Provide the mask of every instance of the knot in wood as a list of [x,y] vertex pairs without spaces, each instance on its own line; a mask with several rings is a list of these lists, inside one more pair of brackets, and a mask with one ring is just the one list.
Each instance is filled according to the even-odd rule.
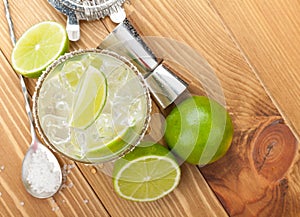
[[254,163],[255,168],[258,174],[264,176],[267,180],[272,181],[276,181],[282,178],[285,174],[291,165],[295,156],[297,148],[297,143],[296,139],[290,129],[283,123],[277,121],[267,125],[260,126],[264,128],[257,131],[258,132],[254,135],[253,142],[254,142],[252,156]]

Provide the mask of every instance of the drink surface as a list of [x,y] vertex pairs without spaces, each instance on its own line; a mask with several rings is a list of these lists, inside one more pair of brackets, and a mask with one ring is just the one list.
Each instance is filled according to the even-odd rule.
[[94,50],[74,53],[62,60],[58,61],[50,70],[48,69],[38,85],[34,101],[36,122],[39,130],[46,142],[57,151],[72,159],[88,163],[94,163],[108,161],[117,157],[123,154],[131,149],[141,140],[149,122],[150,104],[149,94],[142,77],[133,67],[122,59],[115,56],[108,52],[102,52]]

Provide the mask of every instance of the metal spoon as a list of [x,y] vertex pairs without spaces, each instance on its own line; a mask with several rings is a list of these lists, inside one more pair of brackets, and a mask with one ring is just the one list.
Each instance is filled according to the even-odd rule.
[[[59,189],[61,185],[62,181],[62,173],[60,165],[56,158],[51,151],[44,146],[38,139],[35,132],[33,124],[33,120],[30,105],[30,101],[24,80],[22,75],[20,75],[20,81],[25,101],[25,106],[27,114],[29,119],[30,125],[30,129],[32,138],[32,142],[23,160],[22,167],[22,180],[25,187],[27,191],[33,196],[37,198],[47,198],[53,196]],[[6,18],[9,26],[10,36],[13,46],[15,46],[16,42],[13,26],[9,10],[9,5],[7,0],[3,0],[5,7]],[[48,177],[40,177],[40,181],[55,181],[56,184],[50,183],[50,186],[44,188],[36,182],[38,179],[37,175],[46,176]],[[40,162],[35,161],[41,159],[44,158],[44,161]],[[49,171],[45,171],[44,168],[49,168]],[[34,170],[33,166],[37,166]],[[52,186],[52,189],[48,188]]]

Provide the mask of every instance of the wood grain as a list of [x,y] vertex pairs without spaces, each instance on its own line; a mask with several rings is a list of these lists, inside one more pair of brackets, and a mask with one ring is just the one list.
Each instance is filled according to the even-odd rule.
[[[251,66],[230,34],[228,30],[215,10],[210,4],[177,2],[171,6],[166,2],[158,2],[152,7],[151,13],[156,19],[151,18],[148,4],[146,1],[135,10],[139,12],[136,17],[144,17],[137,24],[144,35],[153,35],[175,38],[180,41],[184,41],[196,49],[208,60],[221,82],[223,89],[227,107],[233,117],[235,128],[234,141],[227,155],[216,163],[201,168],[203,175],[215,192],[229,214],[233,216],[298,216],[298,205],[292,209],[287,201],[292,201],[299,197],[300,189],[289,186],[298,186],[294,178],[290,177],[290,172],[299,167],[295,160],[299,159],[297,142],[290,129],[281,120],[280,114],[257,77]],[[182,67],[184,72],[176,71],[191,84],[191,91],[195,93],[202,93],[195,79],[195,72],[186,73],[186,67]],[[177,7],[176,14],[158,13],[163,6],[170,13],[176,13],[170,7]],[[188,54],[181,50],[176,59],[180,56],[184,59],[188,59]],[[194,16],[192,20],[187,13],[192,11],[197,7],[197,13],[193,13]],[[169,25],[159,29],[161,19]],[[177,28],[178,22],[182,22],[187,19],[182,28]],[[165,51],[168,46],[159,44],[157,49],[161,48]],[[185,28],[196,30],[193,32],[184,32]],[[197,37],[201,39],[201,43],[192,39]],[[176,16],[180,17],[174,25]],[[189,63],[194,64],[190,58]],[[172,68],[181,69],[176,66]]]
[[[291,1],[287,4],[281,1],[245,1],[234,1],[226,2],[211,0],[212,4],[220,16],[229,33],[239,48],[252,69],[257,76],[285,120],[299,141],[300,129],[299,120],[300,118],[298,110],[300,103],[298,95],[300,91],[298,72],[298,64],[300,56],[298,51],[299,43],[299,30],[300,20],[298,14],[300,7],[299,2]],[[273,194],[268,199],[264,199],[265,203],[269,203],[265,209],[253,211],[253,213],[264,215],[285,216],[298,216],[300,211],[299,205],[295,202],[299,197],[300,187],[298,183],[299,177],[299,155],[297,149],[295,158],[290,168],[286,170],[285,177],[269,187],[273,189]],[[290,152],[288,147],[286,155],[282,153],[285,159],[283,165],[274,162],[275,167],[272,172],[267,171],[273,178],[279,175],[280,171],[289,164],[291,157],[288,157]],[[293,148],[292,141],[284,143]],[[280,137],[288,137],[289,133],[286,133]],[[250,209],[255,209],[255,205],[252,205]],[[257,200],[251,204],[257,203],[261,200]],[[268,167],[269,171],[273,167]],[[273,154],[277,155],[276,150]],[[271,178],[267,176],[268,181]],[[265,195],[270,194],[268,191]]]
[[[216,192],[218,192],[218,196],[232,216],[297,216],[298,211],[291,212],[287,206],[288,202],[293,198],[299,194],[298,190],[293,190],[288,186],[294,186],[293,181],[288,174],[294,162],[294,157],[297,152],[297,143],[295,138],[287,127],[281,121],[280,117],[271,117],[273,118],[261,119],[252,125],[252,129],[242,132],[235,136],[236,140],[233,142],[237,145],[233,147],[238,151],[230,151],[227,155],[231,162],[221,159],[218,163],[207,166],[202,171],[209,183],[211,183]],[[295,194],[292,198],[288,198],[287,194]],[[212,172],[218,170],[218,176]],[[223,169],[219,169],[222,165]]]
[[299,67],[300,56],[299,52],[300,42],[300,20],[299,15],[300,5],[298,1],[293,0],[288,3],[279,0],[271,1],[226,1],[210,0],[216,9],[224,23],[228,28],[234,39],[240,48],[243,54],[251,66],[253,71],[257,76],[286,121],[299,139],[300,137],[300,112],[297,112],[300,105],[300,101],[298,96],[300,92]]
[[[26,193],[22,185],[19,174],[23,157],[30,142],[29,130],[18,78],[10,66],[10,56],[12,47],[4,14],[3,4],[0,4],[1,63],[0,68],[0,132],[2,149],[0,153],[0,166],[6,166],[0,173],[0,215],[7,216],[188,216],[239,216],[297,216],[300,211],[298,200],[300,196],[300,161],[298,143],[289,127],[299,136],[299,102],[298,98],[300,77],[297,72],[299,36],[299,3],[289,0],[290,4],[276,0],[271,5],[269,1],[229,1],[207,0],[196,1],[152,0],[131,0],[125,7],[129,17],[157,55],[164,57],[164,63],[189,84],[190,93],[211,96],[225,105],[233,119],[235,130],[233,143],[228,153],[221,160],[201,168],[186,164],[182,165],[182,180],[178,188],[166,197],[152,203],[134,203],[121,199],[114,193],[110,175],[111,164],[99,165],[95,167],[78,164],[57,155],[62,165],[74,165],[67,177],[64,188],[52,198],[45,200],[38,200],[31,197]],[[12,15],[18,39],[27,28],[43,20],[54,20],[65,25],[66,18],[58,13],[45,1],[10,1]],[[81,22],[82,33],[80,42],[71,43],[70,50],[95,47],[116,26],[107,19],[102,21]],[[36,80],[27,78],[26,83],[32,95]],[[196,54],[200,55],[205,61],[199,65]],[[150,36],[157,39],[155,43],[151,43]],[[153,126],[157,125],[161,126],[161,122],[155,122]],[[155,108],[154,113],[159,111]]]
[[[228,216],[222,208],[218,202],[216,202],[215,196],[195,166],[185,164],[181,166],[182,171],[182,175],[180,184],[172,193],[157,201],[145,203],[133,202],[122,199],[117,195],[113,189],[110,174],[112,165],[107,164],[95,167],[98,173],[95,174],[84,172],[85,176],[90,180],[90,183],[96,191],[97,195],[102,201],[107,210],[111,216],[153,216],[171,216],[208,216],[206,217],[215,216]],[[101,192],[99,188],[95,186],[101,186]]]

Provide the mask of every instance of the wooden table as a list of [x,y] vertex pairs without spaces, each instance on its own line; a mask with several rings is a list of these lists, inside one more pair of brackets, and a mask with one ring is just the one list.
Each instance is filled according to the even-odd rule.
[[[201,168],[186,164],[182,164],[182,179],[178,188],[163,199],[149,203],[130,202],[120,198],[115,194],[110,177],[101,171],[108,165],[93,167],[73,162],[57,155],[62,165],[69,171],[63,189],[52,198],[42,200],[31,197],[25,190],[21,181],[21,168],[22,160],[31,140],[27,117],[18,77],[10,66],[12,48],[4,12],[4,5],[0,2],[0,35],[1,39],[0,92],[0,212],[0,216],[166,216],[300,216],[300,156],[298,146],[300,135],[300,84],[300,74],[299,70],[300,60],[300,3],[295,0],[180,0],[131,0],[131,4],[124,5],[128,16],[144,36],[158,36],[177,40],[199,52],[209,63],[220,81],[226,100],[226,105],[234,121],[235,133],[232,145],[226,156],[214,163]],[[40,1],[9,1],[17,39],[27,29],[34,24],[46,20],[53,20],[65,24],[66,18],[50,6],[46,0]],[[89,22],[81,22],[81,41],[71,43],[71,50],[96,47],[115,26],[108,18],[101,21]],[[29,92],[33,93],[36,79],[25,79]],[[178,69],[178,73],[185,78],[189,78],[184,72]],[[190,88],[197,85],[190,79]],[[176,69],[181,67],[172,66]]]

